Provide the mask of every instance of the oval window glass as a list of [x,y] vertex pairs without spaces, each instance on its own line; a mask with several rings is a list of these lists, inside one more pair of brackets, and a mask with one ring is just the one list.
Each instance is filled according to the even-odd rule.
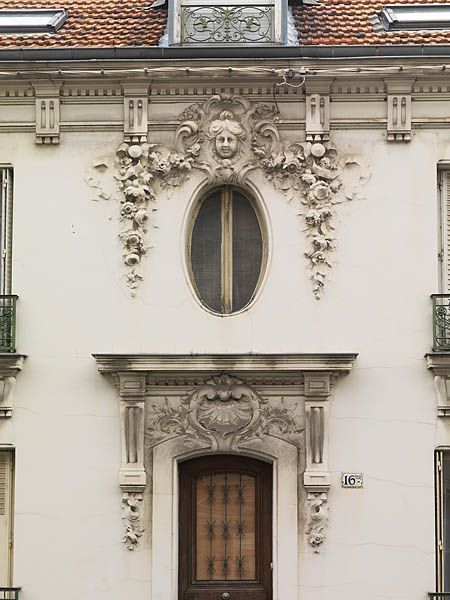
[[194,286],[201,302],[214,312],[221,314],[230,314],[245,308],[253,299],[262,275],[264,252],[263,236],[259,218],[252,201],[240,191],[229,187],[225,187],[208,195],[200,204],[193,223],[190,244],[190,265]]

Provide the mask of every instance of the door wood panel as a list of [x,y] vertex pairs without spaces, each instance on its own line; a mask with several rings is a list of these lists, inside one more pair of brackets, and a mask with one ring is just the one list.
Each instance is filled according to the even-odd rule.
[[230,455],[212,455],[187,461],[180,464],[179,473],[179,600],[272,600],[272,465],[252,458]]

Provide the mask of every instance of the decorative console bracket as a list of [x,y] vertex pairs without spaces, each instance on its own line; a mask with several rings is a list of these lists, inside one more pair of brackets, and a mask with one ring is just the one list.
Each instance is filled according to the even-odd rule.
[[328,464],[328,432],[329,410],[329,398],[331,390],[331,372],[318,372],[314,373],[305,373],[305,397],[306,429],[306,469],[304,475],[304,486],[307,493],[307,533],[309,542],[317,553],[325,538],[328,519],[328,500],[327,493],[330,486],[330,474]]
[[438,417],[450,417],[450,353],[443,353],[435,352],[426,355],[429,370],[434,374],[434,379],[438,408]]
[[13,408],[13,396],[18,372],[22,370],[25,357],[24,355],[12,354],[8,354],[0,354],[0,419],[10,418],[12,416]]
[[143,143],[147,142],[148,128],[148,98],[149,84],[137,84],[127,83],[123,84],[124,104],[124,142],[129,143]]
[[117,372],[115,380],[120,396],[121,435],[122,461],[119,476],[119,484],[123,492],[122,503],[123,517],[125,529],[123,540],[129,550],[133,550],[137,544],[144,531],[142,520],[142,514],[143,492],[146,486],[146,474],[144,466],[144,421],[146,378],[145,373]]
[[387,91],[388,114],[387,133],[387,142],[407,142],[411,141],[411,109],[412,105],[411,92],[414,79],[407,80],[403,79],[390,78],[385,80]]
[[35,93],[36,117],[36,144],[55,145],[59,144],[60,140],[60,94],[61,84],[48,82],[44,83],[33,83]]
[[331,79],[309,79],[305,82],[306,92],[306,140],[310,142],[324,142],[329,140],[330,136],[330,88],[332,83]]
[[[303,481],[307,496],[306,507],[308,515],[306,534],[311,547],[317,553],[325,538],[328,516],[327,492],[330,486],[330,475],[328,465],[328,430],[329,400],[332,384],[338,376],[351,371],[356,354],[250,355],[105,355],[94,355],[100,373],[110,375],[119,391],[122,445],[122,462],[119,481],[123,494],[124,541],[128,549],[133,550],[143,533],[142,500],[147,481],[143,455],[148,470],[153,468],[153,452],[160,452],[165,444],[176,443],[181,455],[194,450],[201,453],[253,451],[261,454],[267,461],[267,447],[278,448],[272,456],[278,461],[292,453],[289,465],[298,478],[300,462],[292,462],[299,452],[304,454],[306,465]],[[171,468],[180,454],[167,454],[165,449],[159,459],[169,460],[166,466],[156,463],[157,472]],[[154,511],[162,510],[160,503]],[[289,527],[298,526],[296,520]]]

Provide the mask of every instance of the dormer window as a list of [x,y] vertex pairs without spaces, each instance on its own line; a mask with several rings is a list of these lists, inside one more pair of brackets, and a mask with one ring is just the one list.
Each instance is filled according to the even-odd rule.
[[376,31],[406,31],[429,30],[450,30],[450,3],[436,4],[435,3],[429,4],[421,3],[423,4],[396,4],[384,6],[381,12],[376,15],[372,15],[370,19]]
[[18,34],[31,33],[56,33],[62,26],[68,17],[66,9],[0,9],[0,33]]
[[256,45],[278,45],[286,43],[287,33],[287,0],[243,0],[239,1],[209,0],[174,0],[171,4],[172,8],[171,31],[170,39],[172,45],[194,46],[207,45],[225,46]]

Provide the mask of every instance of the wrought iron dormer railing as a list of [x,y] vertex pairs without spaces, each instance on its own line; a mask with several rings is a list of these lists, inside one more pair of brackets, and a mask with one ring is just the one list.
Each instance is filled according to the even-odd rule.
[[442,592],[438,593],[440,592],[436,593],[428,593],[428,596],[429,600],[450,600],[450,592],[448,593]]
[[191,1],[181,3],[181,45],[211,45],[272,44],[276,43],[275,27],[276,11],[276,1],[265,1],[259,2],[208,3]]

